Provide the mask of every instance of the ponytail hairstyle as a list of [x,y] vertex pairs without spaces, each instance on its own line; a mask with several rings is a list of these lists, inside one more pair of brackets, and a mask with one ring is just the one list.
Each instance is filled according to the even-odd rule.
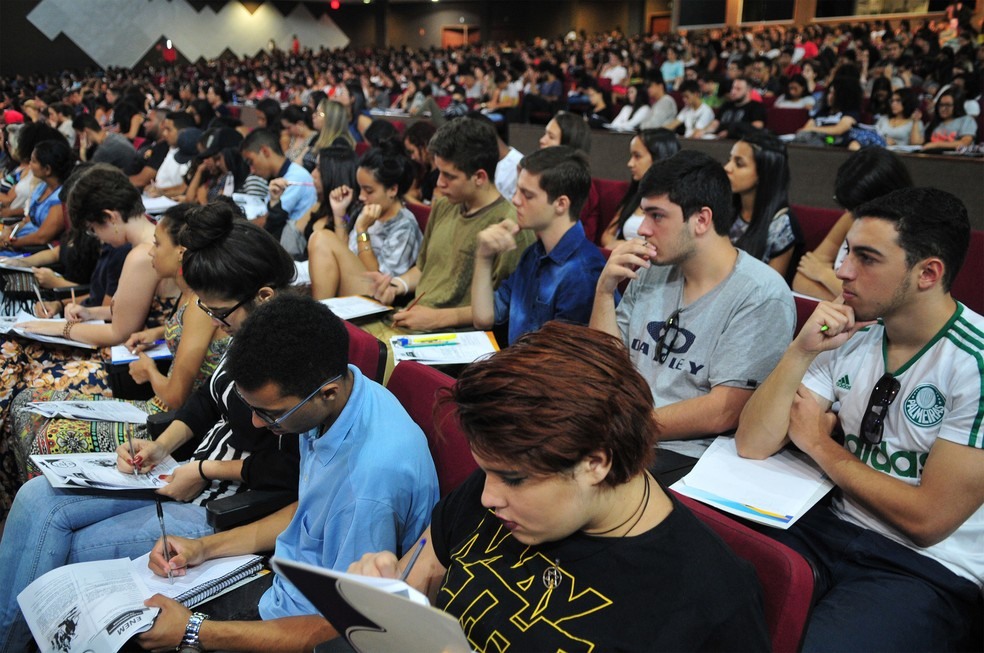
[[268,287],[278,291],[287,288],[293,281],[296,275],[293,259],[269,232],[245,220],[232,202],[214,201],[204,206],[196,207],[188,211],[186,224],[180,230],[176,243],[186,248],[183,260],[183,273],[190,288],[197,293],[238,301],[250,298],[261,288]]
[[380,142],[379,146],[368,150],[363,156],[359,163],[359,167],[365,169],[371,173],[374,179],[387,189],[396,186],[398,197],[402,197],[410,188],[414,179],[414,168],[401,142],[397,140],[388,139]]

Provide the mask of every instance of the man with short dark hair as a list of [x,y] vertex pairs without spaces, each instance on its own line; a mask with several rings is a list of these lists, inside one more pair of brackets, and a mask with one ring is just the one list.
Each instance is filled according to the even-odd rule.
[[[298,501],[254,523],[194,540],[170,536],[167,560],[160,540],[151,553],[151,569],[165,577],[169,568],[181,575],[185,568],[218,557],[274,550],[276,557],[343,571],[366,552],[384,549],[407,553],[426,529],[439,494],[436,473],[424,435],[391,393],[347,363],[348,334],[343,322],[325,306],[309,298],[285,294],[257,307],[236,335],[226,357],[226,368],[235,384],[233,389],[252,411],[253,425],[270,429],[272,438],[299,432],[301,457]],[[183,644],[209,650],[308,650],[337,634],[297,588],[276,576],[260,600],[256,614],[262,621],[215,621],[193,613],[176,602],[157,594],[146,603],[162,609],[153,629],[137,637],[146,648],[170,648]]]
[[160,138],[168,144],[168,151],[157,170],[153,180],[144,191],[152,197],[161,195],[176,198],[184,193],[187,187],[184,177],[190,166],[190,162],[180,163],[176,157],[180,151],[179,140],[181,132],[187,129],[195,128],[195,122],[190,114],[183,112],[168,112],[161,125],[160,132]]
[[750,128],[761,129],[765,127],[766,109],[762,103],[751,99],[749,81],[744,77],[737,77],[732,82],[729,94],[729,100],[722,106],[719,119],[714,120],[706,129],[706,133],[716,133],[719,138],[739,138]]
[[[543,148],[521,159],[516,192],[512,199],[518,222],[504,220],[479,232],[471,290],[473,325],[480,329],[489,329],[495,324],[508,324],[508,339],[511,344],[524,333],[537,330],[549,320],[558,319],[584,325],[590,319],[593,291],[605,262],[597,247],[586,238],[579,216],[591,186],[590,168],[586,154],[567,146]],[[515,235],[523,228],[533,231],[538,240],[525,250],[515,270],[493,291],[492,266],[497,255],[517,248]]]
[[[121,134],[104,130],[92,114],[81,114],[72,120],[72,127],[79,136],[80,155],[81,161],[90,161],[94,163],[107,163],[116,167],[125,172],[130,172],[137,157],[136,152],[132,144]],[[90,153],[90,147],[94,148]]]
[[[504,220],[515,221],[515,209],[497,190],[494,179],[499,153],[495,129],[487,122],[468,118],[458,118],[442,126],[433,137],[428,148],[440,173],[437,186],[442,196],[434,201],[416,265],[404,274],[393,277],[376,272],[370,274],[375,286],[374,294],[382,303],[391,304],[397,295],[416,295],[420,301],[410,309],[395,312],[392,325],[415,330],[433,330],[472,324],[470,290],[478,232]],[[517,249],[496,255],[493,267],[493,284],[497,285],[515,269],[521,253],[534,239],[529,230],[520,230],[516,236]]]
[[[722,165],[705,154],[686,150],[653,165],[640,182],[641,208],[645,215],[638,238],[623,242],[612,253],[598,281],[590,326],[622,337],[638,369],[651,385],[662,448],[697,458],[711,441],[707,437],[735,429],[741,409],[759,383],[771,372],[793,334],[796,313],[792,296],[782,277],[769,266],[735,248],[727,237],[734,213],[730,184]],[[616,286],[625,279],[631,280],[616,310],[613,296]]]
[[832,302],[821,302],[772,373],[745,406],[735,441],[741,456],[764,459],[791,442],[814,461],[839,489],[832,504],[815,507],[779,538],[810,559],[818,573],[817,599],[805,637],[803,651],[977,650],[981,642],[982,588],[984,577],[984,318],[953,299],[949,289],[966,256],[971,231],[965,205],[947,192],[929,188],[900,189],[854,209],[855,221],[847,235],[848,255],[836,274],[843,282],[843,294]]
[[646,75],[647,92],[651,107],[650,112],[640,125],[639,129],[652,129],[662,127],[675,119],[677,112],[676,102],[668,95],[662,75],[658,70],[651,70]]
[[[271,129],[256,129],[244,139],[241,148],[243,158],[249,163],[253,173],[270,181],[267,214],[256,219],[257,224],[262,226],[284,244],[282,233],[286,225],[295,223],[306,214],[317,201],[317,195],[311,175],[304,167],[291,161],[284,156],[280,143],[279,134]],[[299,253],[288,247],[288,251],[295,256]]]

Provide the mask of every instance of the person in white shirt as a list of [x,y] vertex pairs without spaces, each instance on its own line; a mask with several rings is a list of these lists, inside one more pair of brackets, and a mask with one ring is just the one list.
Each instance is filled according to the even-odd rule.
[[637,129],[650,113],[651,109],[648,103],[648,97],[645,88],[642,84],[635,84],[627,89],[627,98],[628,102],[621,110],[610,124],[611,129],[631,131]]
[[685,138],[700,138],[704,136],[705,130],[714,120],[714,113],[709,106],[703,103],[699,83],[693,80],[686,80],[679,86],[683,97],[684,107],[677,115],[676,119],[665,125],[665,129],[676,130],[683,125]]
[[847,239],[849,251],[836,276],[843,281],[843,293],[833,302],[820,302],[774,370],[744,406],[735,440],[740,456],[764,459],[791,442],[818,465],[838,488],[832,505],[819,504],[778,538],[807,557],[818,574],[815,599],[802,651],[979,650],[984,578],[984,384],[984,318],[953,299],[949,289],[967,254],[971,228],[966,207],[953,195],[933,188],[904,188],[857,207]]

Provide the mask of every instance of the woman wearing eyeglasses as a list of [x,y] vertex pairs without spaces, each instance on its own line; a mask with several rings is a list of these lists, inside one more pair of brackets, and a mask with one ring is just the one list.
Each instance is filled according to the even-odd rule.
[[[129,374],[137,384],[149,383],[156,394],[148,401],[133,401],[138,408],[149,414],[178,409],[193,391],[212,374],[228,343],[228,338],[194,302],[197,298],[187,285],[181,270],[185,248],[177,243],[182,231],[187,228],[191,205],[183,204],[169,209],[158,223],[150,255],[153,266],[160,279],[173,279],[182,293],[163,326],[142,330],[132,335],[125,344],[128,350],[136,353],[139,358],[129,364]],[[26,462],[27,476],[35,476],[39,471],[28,459],[29,454],[76,453],[95,451],[114,451],[130,437],[146,437],[144,425],[46,418],[23,408],[28,402],[41,401],[85,400],[88,395],[47,389],[21,392],[11,406],[12,431],[15,445],[20,449],[18,459]],[[174,359],[166,375],[159,371],[155,361],[143,351],[154,346],[163,340]]]
[[923,146],[922,150],[927,152],[952,150],[973,144],[977,133],[977,124],[971,116],[966,115],[963,94],[956,88],[951,87],[942,93],[936,101],[934,118],[926,128],[925,132],[927,141]]
[[[769,650],[760,590],[753,571],[675,499],[646,470],[654,455],[656,427],[648,385],[632,365],[620,339],[585,327],[552,322],[488,359],[470,365],[438,401],[453,406],[479,469],[436,506],[423,548],[406,581],[429,597],[435,606],[459,619],[475,651],[498,650],[503,641],[517,651],[599,650],[604,651],[654,651]],[[348,571],[371,576],[398,578],[412,553],[398,561],[393,552],[368,553]]]
[[[189,440],[198,443],[190,461],[180,466],[157,493],[176,500],[163,503],[168,534],[196,538],[213,532],[204,515],[207,502],[240,492],[246,487],[297,490],[298,459],[296,439],[274,437],[267,429],[253,426],[251,411],[232,390],[232,382],[221,361],[210,379],[177,411],[175,421],[154,441],[134,439],[135,457],[125,444],[118,449],[118,468],[124,472],[153,473],[154,465]],[[25,650],[32,639],[15,598],[33,579],[56,567],[72,562],[140,556],[149,551],[160,536],[155,499],[83,494],[53,489],[45,478],[39,476],[21,487],[8,516],[0,551],[0,652]],[[293,260],[269,233],[239,217],[229,205],[219,202],[193,209],[186,228],[179,233],[178,242],[185,250],[182,264],[186,283],[199,297],[198,305],[226,332],[233,335],[254,307],[287,288],[296,276]]]

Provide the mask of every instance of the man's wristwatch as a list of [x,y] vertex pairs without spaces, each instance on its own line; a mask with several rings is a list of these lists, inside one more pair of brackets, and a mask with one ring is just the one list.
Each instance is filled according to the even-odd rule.
[[184,636],[176,650],[185,653],[192,651],[202,652],[205,650],[200,641],[199,636],[199,632],[201,625],[209,616],[199,612],[194,612],[190,617],[186,627]]

